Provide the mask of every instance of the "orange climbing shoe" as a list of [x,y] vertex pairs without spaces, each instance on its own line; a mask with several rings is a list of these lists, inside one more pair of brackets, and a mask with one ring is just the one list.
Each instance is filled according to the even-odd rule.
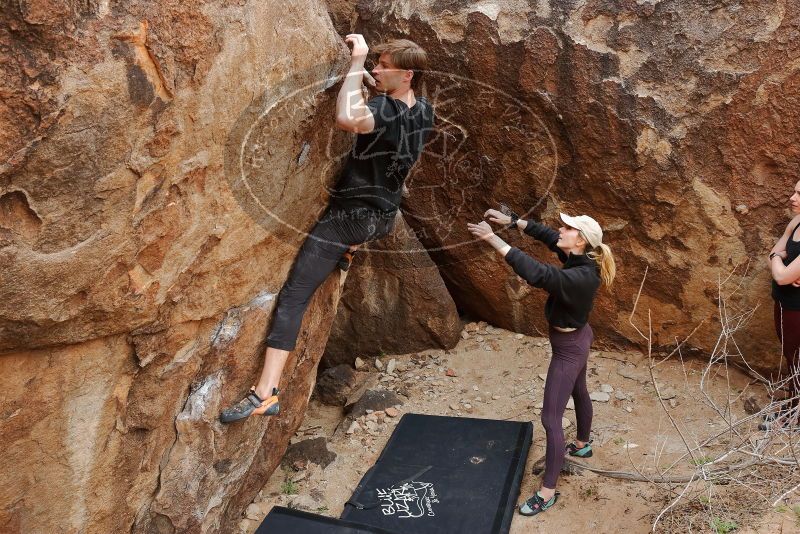
[[273,388],[273,395],[265,399],[261,399],[255,392],[255,387],[251,387],[250,391],[244,398],[234,405],[222,411],[220,415],[220,421],[223,423],[229,423],[249,417],[251,415],[263,415],[267,416],[278,415],[280,408],[278,394],[279,392],[277,388]]

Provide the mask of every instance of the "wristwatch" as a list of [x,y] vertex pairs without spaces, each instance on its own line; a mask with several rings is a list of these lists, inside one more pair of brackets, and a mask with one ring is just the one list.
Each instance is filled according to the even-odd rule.
[[507,216],[509,216],[511,221],[506,228],[509,229],[516,227],[519,216],[509,207],[505,203],[500,203],[500,212]]
[[771,252],[769,255],[769,260],[771,261],[774,257],[778,256],[779,258],[779,253],[777,252]]

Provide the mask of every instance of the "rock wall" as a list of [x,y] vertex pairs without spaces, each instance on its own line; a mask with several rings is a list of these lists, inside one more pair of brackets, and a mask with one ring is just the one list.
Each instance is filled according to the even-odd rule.
[[347,51],[320,2],[197,0],[113,2],[26,0],[6,5],[0,13],[0,95],[0,390],[0,532],[231,532],[245,507],[277,464],[304,413],[341,290],[338,277],[331,277],[314,298],[284,375],[283,415],[224,427],[215,420],[220,408],[239,398],[258,375],[270,313],[302,238],[326,202],[325,186],[333,179],[346,136],[333,132],[334,79],[346,65]]
[[[612,292],[601,291],[592,320],[598,339],[617,344],[642,343],[627,321],[646,268],[648,272],[635,320],[646,330],[648,308],[652,313],[655,345],[669,346],[701,325],[686,348],[710,351],[719,332],[718,282],[727,280],[723,292],[730,318],[753,308],[756,314],[738,332],[741,350],[761,368],[775,365],[778,348],[771,325],[770,277],[763,258],[788,221],[788,195],[797,179],[800,64],[798,4],[787,0],[712,2],[665,0],[607,2],[602,0],[471,3],[385,0],[358,4],[356,28],[371,42],[399,36],[411,38],[427,48],[434,72],[426,74],[426,90],[437,108],[440,132],[409,183],[407,220],[431,251],[459,308],[497,325],[526,333],[544,330],[543,293],[527,286],[484,246],[471,243],[465,222],[479,220],[484,210],[503,202],[519,212],[558,226],[558,211],[592,214],[606,229],[606,240],[617,254],[619,278]],[[551,255],[518,235],[508,235],[512,243],[542,258]],[[345,9],[347,2],[331,4],[331,9]]]
[[[300,241],[321,208],[349,140],[332,129],[334,79],[346,65],[346,52],[321,3],[241,0],[133,1],[21,0],[0,10],[0,285],[0,519],[0,530],[14,532],[227,532],[277,463],[303,415],[339,296],[339,278],[331,277],[314,298],[284,378],[283,416],[223,427],[216,422],[218,409],[241,396],[257,374],[269,315]],[[622,344],[640,341],[627,320],[646,267],[649,271],[636,320],[652,310],[656,344],[667,345],[701,325],[689,343],[700,350],[713,347],[719,327],[718,282],[734,272],[724,289],[731,316],[760,304],[738,341],[746,355],[764,367],[775,363],[767,274],[762,258],[786,224],[785,197],[796,178],[800,50],[798,6],[789,0],[697,2],[683,0],[471,3],[382,0],[370,3],[347,0],[330,4],[339,28],[357,27],[373,42],[392,36],[409,36],[429,49],[434,71],[426,75],[426,91],[437,107],[441,130],[410,180],[405,219],[431,253],[458,307],[497,325],[528,333],[544,328],[541,293],[529,288],[466,233],[465,225],[499,202],[554,224],[559,210],[591,213],[603,223],[619,261],[619,281],[612,292],[602,292],[592,321],[601,340]],[[509,240],[540,256],[544,252],[512,233]]]
[[446,287],[437,267],[402,216],[398,214],[393,231],[387,238],[366,245],[355,255],[348,273],[322,364],[328,367],[343,363],[352,364],[358,356],[378,356],[384,354],[404,354],[432,348],[452,348],[458,343],[461,324],[455,304]]

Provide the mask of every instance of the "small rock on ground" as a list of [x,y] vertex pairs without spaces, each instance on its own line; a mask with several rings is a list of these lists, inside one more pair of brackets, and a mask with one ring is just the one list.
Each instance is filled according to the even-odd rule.
[[267,513],[266,510],[270,503],[262,502],[260,503],[252,503],[247,507],[245,515],[247,519],[258,521],[263,519]]
[[610,398],[609,394],[601,391],[590,392],[590,397],[592,401],[601,402],[607,402],[611,399]]
[[623,366],[618,369],[617,372],[620,376],[633,380],[639,380],[639,375],[636,371],[636,368],[632,366]]
[[662,399],[667,400],[673,399],[677,396],[677,392],[674,388],[670,387],[665,388],[660,390],[660,395]]
[[309,495],[295,495],[291,500],[289,504],[290,508],[298,509],[308,511],[316,511],[320,506],[320,502],[315,499]]
[[352,418],[357,418],[367,413],[367,410],[376,411],[383,411],[390,407],[404,404],[403,400],[395,393],[387,390],[377,389],[372,389],[366,391],[351,407],[345,406],[345,410],[350,412],[347,414]]
[[337,458],[337,454],[327,449],[327,439],[324,437],[318,437],[304,440],[290,445],[287,450],[282,460],[282,465],[289,466],[298,461],[304,461],[314,463],[323,467],[326,467]]
[[351,435],[355,433],[357,433],[361,431],[361,426],[355,421],[353,421],[350,426],[346,432],[346,434]]
[[351,392],[358,387],[359,383],[365,379],[366,374],[357,372],[349,365],[345,364],[341,364],[336,366],[326,369],[320,374],[315,387],[315,394],[320,401],[325,404],[335,406],[343,406]]

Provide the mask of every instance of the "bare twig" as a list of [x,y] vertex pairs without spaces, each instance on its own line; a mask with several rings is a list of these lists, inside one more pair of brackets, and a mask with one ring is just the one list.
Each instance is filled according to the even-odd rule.
[[[602,470],[568,460],[571,471],[586,469],[603,476],[653,484],[668,492],[669,502],[656,516],[652,525],[653,532],[669,513],[670,531],[679,523],[682,529],[691,529],[692,519],[685,514],[673,514],[669,511],[678,508],[683,500],[697,497],[693,486],[704,487],[706,496],[703,506],[710,516],[705,524],[720,511],[720,503],[712,503],[712,497],[719,493],[721,485],[737,487],[746,492],[748,503],[760,498],[773,506],[800,488],[800,454],[794,432],[783,430],[784,426],[796,426],[800,415],[797,397],[790,399],[792,408],[781,412],[776,393],[780,390],[798,391],[800,376],[793,374],[775,380],[764,377],[750,366],[735,339],[735,334],[748,324],[758,306],[748,309],[738,309],[728,302],[741,288],[746,276],[738,276],[737,268],[718,279],[718,317],[720,332],[700,375],[696,393],[692,396],[682,348],[706,321],[701,321],[682,342],[675,338],[675,347],[667,355],[653,356],[652,314],[648,308],[646,331],[634,322],[648,272],[644,273],[628,322],[647,343],[648,372],[665,419],[683,444],[685,451],[663,468],[667,438],[655,446],[652,468],[645,469],[638,467],[628,453],[628,459],[635,472]],[[686,393],[700,401],[698,409],[704,406],[711,410],[712,418],[724,428],[705,437],[691,435],[687,422],[677,420],[670,411],[662,394],[662,386],[656,379],[656,369],[677,354],[683,373]],[[736,406],[754,383],[748,383],[739,393],[733,390],[731,368],[739,368],[764,387],[771,400],[760,412],[744,417],[737,415]],[[756,421],[775,412],[779,413],[773,428],[753,435],[753,426]],[[694,468],[688,473],[669,474],[688,458]],[[785,487],[787,481],[792,486],[775,499],[776,488]],[[726,287],[734,280],[738,281],[730,292]],[[787,471],[775,478],[775,469]],[[750,262],[743,269],[746,275]]]

